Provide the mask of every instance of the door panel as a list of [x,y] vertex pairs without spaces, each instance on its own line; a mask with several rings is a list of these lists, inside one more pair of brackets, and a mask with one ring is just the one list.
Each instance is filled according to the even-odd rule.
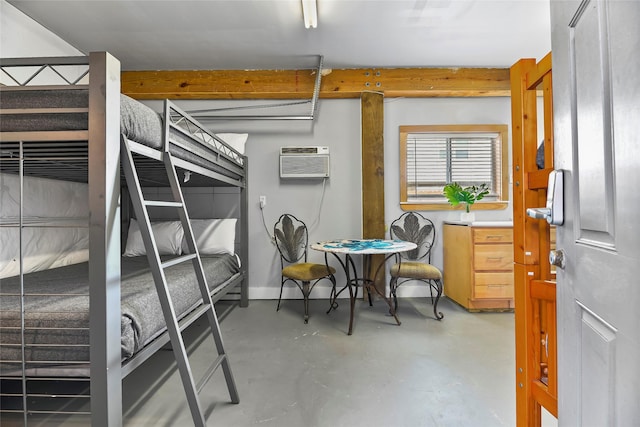
[[590,2],[576,16],[571,24],[573,28],[573,43],[571,57],[573,73],[572,80],[576,82],[576,119],[578,144],[576,144],[577,154],[577,163],[574,168],[579,172],[577,185],[579,190],[577,212],[579,212],[579,239],[599,246],[610,247],[613,242],[613,221],[615,216],[613,212],[612,151],[610,108],[610,94],[607,72],[608,65],[606,43],[607,38],[606,25],[602,25],[604,8],[600,2]]
[[640,324],[640,287],[636,285],[640,272],[640,223],[637,218],[640,207],[640,136],[638,123],[640,119],[640,32],[637,23],[640,19],[640,2],[624,0],[573,1],[553,0],[551,6],[554,85],[555,168],[566,170],[565,201],[565,224],[557,228],[557,248],[565,251],[566,267],[557,269],[558,383],[559,425],[564,426],[636,426],[640,416],[640,362],[640,336],[637,329]]
[[614,328],[579,303],[581,319],[580,344],[582,351],[580,362],[582,373],[580,379],[580,394],[582,398],[581,425],[608,426],[613,425],[614,417],[614,389],[611,380],[614,376],[616,333]]

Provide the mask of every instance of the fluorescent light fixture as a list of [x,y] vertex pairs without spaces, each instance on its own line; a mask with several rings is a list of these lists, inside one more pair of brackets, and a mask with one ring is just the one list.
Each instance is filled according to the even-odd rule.
[[317,28],[317,4],[316,0],[301,0],[302,6],[303,17],[305,28]]

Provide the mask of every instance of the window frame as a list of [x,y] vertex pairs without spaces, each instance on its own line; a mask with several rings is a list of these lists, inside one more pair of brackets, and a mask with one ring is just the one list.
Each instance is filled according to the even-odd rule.
[[437,133],[444,134],[461,134],[468,133],[473,134],[484,133],[499,134],[500,162],[499,169],[502,182],[497,186],[498,194],[498,200],[482,200],[475,203],[471,206],[471,210],[502,210],[507,208],[509,203],[509,166],[508,143],[508,126],[503,124],[488,124],[468,125],[405,125],[399,126],[400,136],[399,140],[400,154],[400,208],[405,211],[420,210],[459,210],[465,208],[460,205],[456,207],[451,206],[443,195],[441,200],[439,199],[423,203],[409,202],[407,190],[407,134],[424,133],[433,134]]

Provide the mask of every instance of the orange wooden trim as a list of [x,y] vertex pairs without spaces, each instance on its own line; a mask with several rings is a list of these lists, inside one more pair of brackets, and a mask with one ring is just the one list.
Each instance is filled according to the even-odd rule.
[[551,72],[552,68],[552,55],[550,51],[549,53],[536,64],[535,67],[528,71],[526,77],[526,84],[525,86],[527,90],[535,90],[540,83],[547,74]]
[[551,70],[543,79],[543,95],[544,117],[545,147],[544,145],[545,161],[545,168],[553,170],[554,166],[554,153],[553,110],[552,87],[553,87]]
[[[311,98],[315,82],[315,69],[283,70],[169,70],[123,71],[121,77],[122,92],[136,99],[300,99]],[[318,97],[327,99],[350,98],[359,98],[362,93],[373,90],[390,97],[470,97],[509,96],[509,70],[502,68],[369,68],[365,69],[324,69]]]
[[512,202],[513,212],[514,244],[514,259],[516,263],[528,264],[537,259],[537,255],[525,248],[525,232],[527,223],[525,197],[525,137],[531,127],[525,119],[525,112],[535,111],[535,96],[531,96],[525,88],[525,77],[527,72],[535,66],[535,59],[521,59],[511,67],[512,135],[512,177],[513,185],[512,190],[513,198]]
[[[419,203],[401,202],[400,206],[403,211],[427,210],[441,211],[454,210],[462,211],[466,208],[459,206],[453,207],[446,202],[436,203]],[[490,210],[502,210],[508,207],[508,201],[500,202],[479,201],[472,205],[470,209],[471,211]],[[405,182],[405,194],[406,192],[406,179]],[[401,191],[403,184],[401,180]]]
[[[516,344],[516,422],[519,427],[541,426],[541,404],[557,417],[557,373],[555,299],[555,288],[550,280],[542,280],[552,277],[546,254],[550,248],[549,227],[545,222],[527,217],[525,213],[527,208],[544,206],[546,199],[546,190],[549,170],[537,171],[536,156],[539,139],[537,133],[538,123],[537,96],[541,93],[544,98],[544,113],[545,167],[553,166],[553,132],[551,92],[551,54],[538,63],[531,59],[522,59],[511,67],[512,110],[513,196],[514,239],[514,289]],[[540,382],[542,361],[547,364],[549,387]],[[540,344],[544,333],[547,352],[542,354],[544,347]]]
[[[530,298],[530,280],[527,284],[527,298],[525,304],[527,308],[526,317],[527,315],[527,328],[524,335],[526,336],[526,363],[527,369],[526,373],[527,379],[527,400],[528,404],[527,411],[529,421],[528,426],[535,425],[539,427],[541,418],[540,406],[531,403],[536,401],[534,395],[533,382],[541,377],[541,356],[540,352],[541,334],[540,301]],[[531,266],[527,266],[527,270],[531,272]]]
[[[541,255],[539,261],[539,269],[540,275],[535,278],[537,278],[554,282],[556,276],[551,274],[551,266],[548,255],[551,249],[551,241],[550,234],[551,236],[550,226],[545,220],[538,220],[538,233],[540,237],[538,243],[539,252]],[[540,206],[546,206],[546,191],[538,191],[540,200],[539,201]]]
[[535,333],[536,329],[534,321],[535,315],[529,289],[530,278],[537,273],[535,266],[519,264],[514,265],[514,294],[516,342],[515,354],[516,370],[516,418],[518,427],[529,427],[536,425],[534,421],[540,417],[538,408],[532,403],[534,402],[531,391],[531,380],[540,371],[536,369],[535,354],[530,353],[540,342]]
[[531,298],[549,301],[556,301],[556,283],[554,282],[543,280],[531,280],[530,285],[530,294]]
[[532,189],[546,189],[548,185],[548,177],[552,169],[544,169],[532,171],[527,173],[526,178],[527,176],[526,182],[527,188]]
[[549,392],[547,386],[538,380],[534,380],[531,384],[532,395],[535,401],[537,402],[553,415],[557,417],[558,412],[557,401]]
[[548,392],[556,400],[555,412],[550,411],[553,415],[557,417],[557,389],[558,383],[557,340],[557,327],[556,302],[554,302],[549,304],[550,308],[547,312],[547,330],[549,335],[547,344],[548,348]]

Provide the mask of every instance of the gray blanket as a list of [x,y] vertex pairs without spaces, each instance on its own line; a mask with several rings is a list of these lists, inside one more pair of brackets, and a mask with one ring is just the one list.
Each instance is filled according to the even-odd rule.
[[[89,328],[88,263],[82,263],[25,275],[25,342],[29,344],[25,355],[30,367],[59,365],[67,361],[74,363],[85,363],[89,361]],[[164,331],[166,325],[146,257],[122,258],[121,307],[121,338],[122,360],[129,358]],[[0,369],[5,372],[16,370],[20,366],[10,361],[20,361],[20,297],[8,294],[19,294],[20,285],[18,276],[1,280],[0,286],[3,296],[0,300]],[[175,310],[182,317],[200,303],[201,299],[192,265],[188,261],[165,270],[167,280]],[[207,282],[212,291],[240,273],[236,258],[228,255],[202,257]]]

